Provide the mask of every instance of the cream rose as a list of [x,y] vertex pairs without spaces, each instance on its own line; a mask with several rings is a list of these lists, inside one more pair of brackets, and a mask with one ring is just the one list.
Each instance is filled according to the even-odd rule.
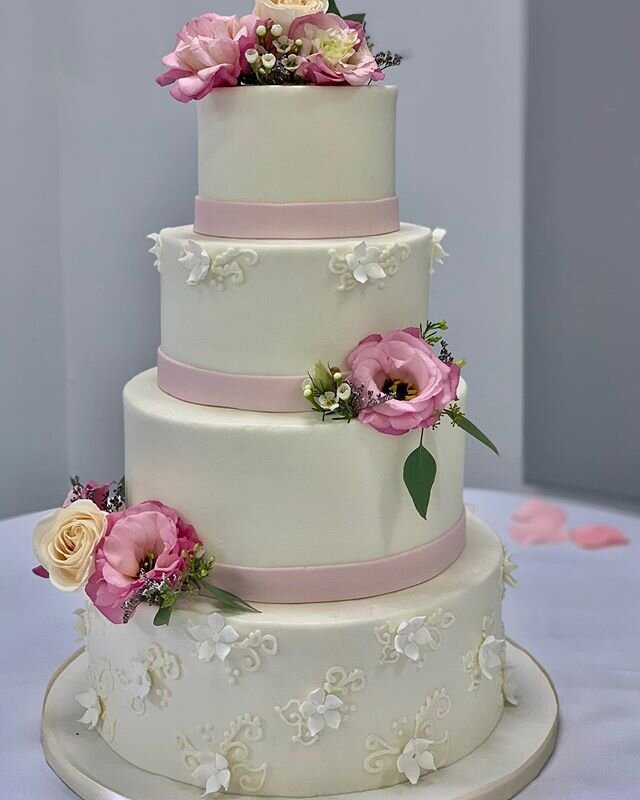
[[40,564],[48,571],[51,582],[59,590],[71,592],[85,585],[95,568],[95,551],[106,530],[107,524],[107,514],[101,510],[91,500],[79,500],[66,507],[52,513],[41,520],[34,531],[33,544],[34,552]]
[[285,33],[287,33],[292,22],[298,17],[321,13],[327,13],[329,5],[329,0],[256,0],[254,14],[263,20],[270,19],[282,26]]

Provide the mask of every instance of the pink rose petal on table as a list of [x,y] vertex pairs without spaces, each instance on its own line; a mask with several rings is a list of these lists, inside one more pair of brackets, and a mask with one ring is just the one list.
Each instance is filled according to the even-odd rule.
[[630,545],[630,541],[618,528],[604,524],[595,524],[572,529],[569,533],[569,539],[582,549],[591,550],[603,549],[613,547]]
[[569,536],[565,527],[566,519],[566,512],[559,506],[549,503],[541,498],[531,498],[513,513],[509,532],[512,538],[524,546],[535,546],[566,541]]

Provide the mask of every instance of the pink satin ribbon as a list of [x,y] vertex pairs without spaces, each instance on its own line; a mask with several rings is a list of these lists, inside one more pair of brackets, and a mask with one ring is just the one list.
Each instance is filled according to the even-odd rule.
[[432,542],[404,553],[371,561],[347,564],[309,567],[265,568],[239,567],[216,563],[211,576],[216,586],[240,596],[248,602],[294,604],[344,601],[368,598],[400,591],[429,581],[451,566],[463,552],[465,544],[465,514],[456,525]]
[[312,411],[311,406],[304,398],[302,388],[304,376],[258,376],[223,373],[199,368],[179,362],[169,357],[158,349],[158,385],[166,393],[181,400],[195,404],[253,411],[278,412],[291,412]]
[[393,197],[375,201],[324,203],[306,203],[284,204],[226,202],[197,196],[195,203],[195,232],[202,235],[230,238],[255,239],[308,239],[345,238],[375,236],[398,231],[400,226],[398,197]]

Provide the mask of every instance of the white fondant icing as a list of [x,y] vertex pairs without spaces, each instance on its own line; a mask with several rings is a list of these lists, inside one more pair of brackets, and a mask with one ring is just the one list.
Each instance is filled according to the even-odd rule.
[[[262,567],[309,566],[367,561],[409,551],[439,537],[457,523],[463,512],[464,432],[447,424],[425,434],[425,443],[439,465],[426,523],[416,512],[402,479],[404,461],[418,443],[419,432],[400,437],[382,435],[362,423],[323,422],[319,413],[278,414],[233,411],[186,404],[167,395],[157,387],[155,370],[134,378],[125,389],[125,453],[128,501],[133,504],[155,496],[179,511],[195,527],[204,544],[222,564]],[[462,407],[467,393],[464,385],[461,389]]]
[[260,86],[216,90],[198,103],[199,193],[203,197],[232,202],[283,203],[366,201],[385,199],[395,195],[395,136],[397,92],[396,87],[296,87]]
[[[197,236],[189,226],[162,231],[161,301],[162,305],[161,344],[164,353],[175,360],[201,368],[237,374],[303,376],[318,359],[339,363],[368,334],[422,324],[427,316],[432,243],[429,229],[404,224],[398,233],[367,238],[367,247],[380,249],[385,255],[381,263],[387,276],[384,292],[371,291],[372,281],[357,291],[336,291],[339,284],[359,286],[341,254],[348,255],[361,243],[361,239],[292,241],[234,240]],[[220,296],[219,287],[246,280],[241,291],[231,291]],[[333,258],[331,251],[335,252],[337,276],[327,269]],[[197,288],[186,283],[188,276]]]
[[[168,628],[153,627],[154,609],[142,605],[127,625],[93,624],[87,648],[92,664],[127,664],[154,645],[176,655],[182,666],[181,678],[171,683],[171,704],[161,709],[149,700],[145,715],[132,714],[126,688],[118,681],[108,697],[109,711],[119,728],[111,747],[124,758],[147,771],[196,784],[193,774],[201,762],[211,763],[211,754],[220,753],[230,762],[230,792],[252,795],[295,796],[348,793],[392,785],[407,780],[396,765],[410,739],[430,739],[437,768],[462,758],[486,740],[503,712],[503,681],[483,679],[476,692],[468,692],[468,677],[460,667],[460,653],[479,648],[478,608],[486,609],[495,622],[488,635],[501,631],[499,588],[503,549],[496,536],[471,515],[465,552],[450,569],[423,586],[370,600],[296,606],[260,605],[261,615],[224,614],[243,639],[258,621],[263,635],[278,638],[278,658],[264,659],[260,669],[230,690],[226,670],[236,655],[235,648],[225,662],[203,662],[194,657],[194,641],[185,634],[185,627],[204,623],[215,610],[210,601],[185,599],[178,604]],[[447,612],[456,617],[435,651],[427,645],[428,669],[416,670],[404,655],[396,666],[380,665],[380,645],[372,631],[388,622],[393,631],[416,616],[439,617]],[[274,706],[293,697],[299,708],[316,688],[341,700],[339,727],[324,726],[311,747],[292,742],[292,736],[311,738],[305,717],[300,712],[300,727],[284,723]],[[247,719],[244,736],[232,725],[229,737],[222,736],[222,724]],[[339,656],[342,666],[323,672]],[[93,607],[90,614],[95,623],[100,615]],[[234,770],[236,753],[243,755]]]

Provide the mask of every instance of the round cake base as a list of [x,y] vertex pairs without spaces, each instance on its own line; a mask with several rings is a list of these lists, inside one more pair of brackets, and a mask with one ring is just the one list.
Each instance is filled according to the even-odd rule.
[[[535,779],[553,752],[557,736],[559,713],[557,695],[550,679],[540,665],[525,651],[510,642],[508,648],[509,663],[514,666],[520,700],[517,707],[507,707],[498,726],[487,741],[464,759],[426,777],[416,786],[403,785],[354,795],[342,795],[341,799],[393,800],[400,790],[409,791],[416,800],[509,800]],[[79,711],[75,696],[86,690],[87,663],[85,651],[79,651],[66,662],[51,679],[44,700],[42,727],[42,744],[48,763],[66,785],[84,800],[144,800],[152,796],[156,800],[195,800],[203,795],[201,789],[150,774],[131,765],[115,754],[95,731],[88,731],[77,723]]]

